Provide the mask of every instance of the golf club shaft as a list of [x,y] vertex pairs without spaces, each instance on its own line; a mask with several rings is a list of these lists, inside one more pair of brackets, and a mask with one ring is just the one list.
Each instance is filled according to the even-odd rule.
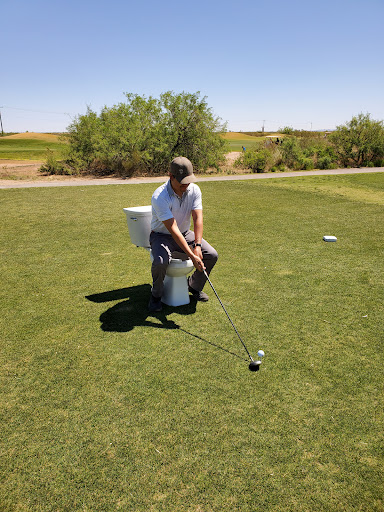
[[237,335],[248,355],[251,361],[253,361],[253,359],[238,332],[228,313],[216,291],[205,269],[204,271],[205,277],[206,277],[211,287],[220,303],[230,322]]

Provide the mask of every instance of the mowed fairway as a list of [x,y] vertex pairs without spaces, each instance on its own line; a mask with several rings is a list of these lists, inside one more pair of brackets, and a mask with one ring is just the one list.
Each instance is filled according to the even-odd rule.
[[231,151],[242,151],[243,145],[247,150],[254,146],[259,144],[264,141],[265,141],[265,137],[260,137],[247,135],[243,133],[233,132],[230,132],[223,134],[223,138],[227,140]]
[[[177,512],[290,511],[384,511],[383,492],[383,410],[384,174],[315,177],[200,183],[204,198],[205,236],[219,252],[219,261],[211,276],[213,284],[253,356],[262,348],[266,354],[260,372],[248,372],[247,356],[212,291],[206,287],[211,301],[178,308],[166,307],[161,315],[149,316],[146,310],[150,288],[149,254],[130,243],[123,207],[149,204],[154,184],[1,190],[1,395],[1,511],[173,511]],[[337,243],[323,243],[323,235],[337,235]]]
[[43,160],[47,158],[48,150],[52,151],[55,155],[59,156],[61,151],[64,147],[64,143],[60,141],[58,136],[54,134],[26,133],[17,134],[3,137],[0,137],[0,166],[1,164],[1,159],[32,160]]

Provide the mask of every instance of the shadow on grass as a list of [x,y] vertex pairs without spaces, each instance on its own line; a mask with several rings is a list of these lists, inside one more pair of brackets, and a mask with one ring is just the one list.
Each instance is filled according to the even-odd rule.
[[[177,329],[192,337],[243,360],[243,358],[232,352],[218,345],[199,336],[182,329],[176,322],[167,318],[167,315],[175,313],[182,315],[188,315],[196,313],[196,301],[191,296],[191,302],[183,306],[174,307],[163,305],[163,310],[158,313],[149,313],[147,308],[151,290],[151,286],[147,284],[118,289],[89,295],[85,297],[89,301],[97,303],[120,301],[105,311],[100,315],[101,329],[106,332],[128,332],[132,330],[137,326],[145,326],[164,329]],[[160,322],[153,322],[150,318],[154,317]]]

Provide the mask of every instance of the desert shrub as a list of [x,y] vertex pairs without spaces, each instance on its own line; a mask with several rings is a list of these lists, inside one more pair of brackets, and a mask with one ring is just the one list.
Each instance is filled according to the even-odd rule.
[[350,121],[344,125],[338,126],[335,132],[331,133],[329,137],[339,161],[342,166],[366,166],[371,162],[384,158],[384,125],[383,121],[370,120],[370,114],[363,114],[361,113]]
[[248,152],[239,159],[239,164],[252,169],[256,172],[265,172],[269,170],[273,172],[289,169],[296,170],[309,170],[314,168],[325,169],[331,169],[341,166],[345,167],[352,166],[384,166],[384,122],[371,120],[369,115],[360,114],[344,126],[338,127],[336,131],[327,137],[322,132],[299,131],[286,127],[279,130],[286,134],[281,144],[276,145],[266,141],[263,152],[259,146]]
[[233,164],[234,167],[240,169],[245,168],[244,161],[244,155],[242,155],[236,159]]
[[310,170],[314,169],[314,162],[312,158],[303,156],[305,157],[301,157],[297,162],[297,169],[300,170]]
[[305,130],[293,130],[292,135],[296,136],[302,140],[308,139],[313,140],[319,139],[323,137],[323,134],[320,132]]
[[284,142],[281,147],[282,156],[282,160],[287,167],[293,169],[300,169],[300,163],[304,157],[303,152],[300,146],[299,141],[296,137],[290,137],[285,139],[284,138]]
[[293,127],[287,126],[284,127],[279,129],[278,131],[286,135],[292,135],[294,131]]
[[282,154],[279,145],[271,144],[265,147],[263,143],[260,143],[251,148],[250,150],[243,154],[237,162],[241,166],[250,169],[254,172],[264,172],[280,170],[280,168],[283,164],[282,159]]
[[335,165],[332,159],[329,155],[323,155],[325,156],[320,156],[317,160],[317,168],[320,169],[330,169],[335,168]]
[[282,157],[282,161],[288,168],[296,170],[310,170],[316,168],[324,169],[329,168],[335,168],[337,165],[337,157],[333,146],[330,141],[323,136],[315,133],[312,137],[307,136],[303,138],[293,136],[285,139],[281,147]]
[[316,156],[316,167],[320,169],[331,169],[336,168],[338,164],[336,155],[333,147],[327,139],[318,146]]
[[323,137],[314,136],[301,139],[299,139],[303,154],[305,158],[310,158],[313,164],[313,168],[308,162],[304,162],[305,166],[300,168],[304,169],[317,168],[324,169],[336,167],[337,159],[334,149],[329,140]]
[[161,107],[157,101],[151,98],[147,100],[135,95],[127,95],[127,103],[116,105],[111,108],[104,107],[100,115],[88,108],[86,114],[77,118],[68,129],[68,154],[67,161],[76,168],[83,171],[101,175],[114,173],[118,175],[127,176],[132,175],[137,168],[144,169],[152,159],[156,159],[156,149],[159,144],[157,129],[161,122],[162,116]]
[[194,94],[186,93],[176,94],[170,91],[160,95],[160,102],[164,112],[164,119],[165,135],[163,139],[166,149],[167,163],[175,157],[181,155],[185,156],[191,160],[196,170],[205,170],[209,167],[218,168],[220,163],[225,161],[224,155],[229,149],[228,142],[219,135],[226,130],[226,126],[222,123],[220,118],[214,115],[211,108],[209,108],[205,98],[199,99],[199,93]]
[[120,176],[129,176],[146,173],[151,174],[164,173],[168,171],[170,161],[175,157],[181,155],[188,157],[192,162],[196,171],[216,166],[224,159],[224,155],[228,148],[228,143],[219,135],[225,127],[219,118],[214,116],[206,101],[197,94],[165,92],[159,99],[126,93],[126,101],[110,108],[104,107],[99,115],[88,107],[86,115],[78,116],[68,128],[68,151],[66,163],[76,169],[96,174],[116,174]]
[[286,170],[286,168],[284,164],[278,164],[280,165],[275,165],[269,170],[272,172],[285,172]]
[[47,150],[47,154],[46,161],[39,169],[40,172],[45,174],[52,175],[71,175],[75,173],[74,170],[67,165],[63,161],[58,159],[54,154],[52,150]]
[[244,165],[248,168],[255,172],[259,173],[266,172],[272,160],[272,154],[268,149],[264,148],[265,149],[261,149],[251,150],[244,154]]

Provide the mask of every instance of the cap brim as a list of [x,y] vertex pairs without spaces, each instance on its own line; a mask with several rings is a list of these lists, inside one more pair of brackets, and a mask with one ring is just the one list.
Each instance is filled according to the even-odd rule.
[[194,174],[187,176],[180,181],[179,183],[183,185],[192,183],[196,181]]

